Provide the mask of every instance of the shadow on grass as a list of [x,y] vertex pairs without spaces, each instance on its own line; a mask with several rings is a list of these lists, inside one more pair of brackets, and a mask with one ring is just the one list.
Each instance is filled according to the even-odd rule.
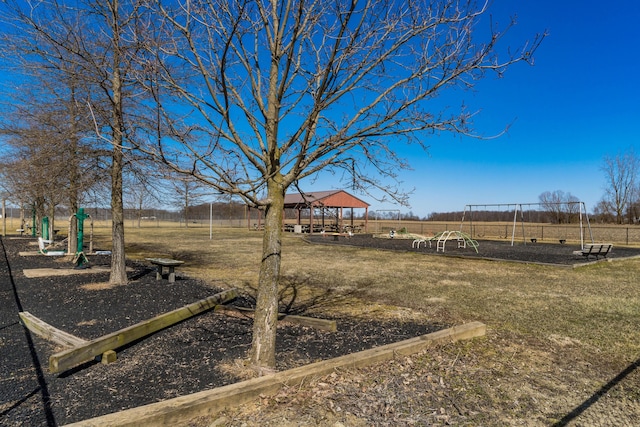
[[[279,281],[278,305],[280,313],[291,315],[301,315],[327,307],[333,307],[349,298],[356,297],[359,293],[357,289],[346,292],[342,291],[338,292],[330,286],[318,282],[315,278],[307,276],[292,275],[290,276],[282,276]],[[245,289],[248,293],[244,295],[252,308],[255,308],[256,302],[257,289],[247,283]]]
[[573,421],[598,401],[601,397],[609,392],[613,388],[623,381],[626,377],[635,371],[640,365],[640,357],[598,390],[590,397],[553,425],[555,427],[560,427],[568,425],[569,422]]

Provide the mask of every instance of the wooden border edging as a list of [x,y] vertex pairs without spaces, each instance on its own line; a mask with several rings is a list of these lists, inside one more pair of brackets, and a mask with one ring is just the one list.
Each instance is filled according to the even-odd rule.
[[88,341],[70,334],[66,332],[56,328],[27,312],[19,312],[19,316],[25,326],[31,331],[37,335],[48,340],[52,341],[57,344],[67,347],[73,347],[85,345]]
[[155,332],[210,309],[221,303],[235,299],[238,293],[234,288],[169,312],[160,315],[88,342],[80,346],[65,350],[50,356],[49,361],[49,369],[51,373],[62,372],[84,363],[109,350],[113,350]]
[[70,424],[69,427],[81,427],[124,426],[148,427],[184,425],[193,418],[205,416],[212,416],[226,409],[254,400],[260,396],[274,394],[284,385],[291,386],[300,385],[307,377],[316,377],[328,374],[339,368],[357,368],[392,359],[398,355],[407,356],[423,350],[435,344],[458,341],[486,335],[486,326],[479,321],[465,324],[395,343],[327,360],[221,387],[142,406]]

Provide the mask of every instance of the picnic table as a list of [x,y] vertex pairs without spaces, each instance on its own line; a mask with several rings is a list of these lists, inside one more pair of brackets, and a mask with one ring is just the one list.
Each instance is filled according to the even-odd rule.
[[147,262],[148,261],[157,267],[156,280],[161,280],[163,277],[164,270],[163,272],[164,267],[168,267],[168,283],[175,283],[175,267],[184,264],[184,261],[177,260],[165,258],[146,258]]

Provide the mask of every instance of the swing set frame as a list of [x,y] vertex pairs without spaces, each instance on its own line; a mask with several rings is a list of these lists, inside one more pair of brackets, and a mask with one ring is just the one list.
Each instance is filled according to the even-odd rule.
[[569,202],[521,203],[489,204],[469,204],[465,206],[462,217],[460,231],[462,232],[467,217],[470,225],[470,229],[473,230],[473,214],[474,208],[477,212],[482,207],[485,211],[489,208],[506,208],[507,211],[513,211],[513,223],[511,237],[511,246],[513,246],[515,241],[518,216],[520,217],[523,244],[526,245],[524,213],[523,207],[529,208],[533,206],[539,207],[560,206],[565,206],[569,207],[577,205],[578,209],[580,236],[580,241],[581,249],[584,249],[585,233],[585,224],[589,234],[588,238],[594,244],[593,236],[585,203],[581,201],[567,201]]

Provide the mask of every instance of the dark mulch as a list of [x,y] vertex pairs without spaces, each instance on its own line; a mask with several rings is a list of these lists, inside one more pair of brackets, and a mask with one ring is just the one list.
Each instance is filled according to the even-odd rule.
[[[557,242],[548,243],[540,242],[535,243],[519,241],[514,241],[513,247],[510,240],[499,241],[479,240],[478,245],[478,252],[472,247],[458,248],[456,239],[447,241],[444,252],[436,250],[436,241],[431,245],[422,243],[419,248],[413,246],[413,239],[375,237],[370,234],[357,234],[351,237],[339,236],[337,240],[331,235],[314,234],[307,236],[307,240],[314,243],[347,245],[390,250],[400,250],[442,256],[453,256],[457,257],[491,259],[517,262],[551,264],[569,266],[582,264],[597,260],[593,256],[588,259],[580,255],[574,255],[573,251],[580,250],[580,244],[561,244]],[[623,247],[615,245],[607,257],[611,259],[640,256],[640,248]]]
[[[79,337],[90,340],[215,294],[221,290],[200,281],[179,275],[175,284],[155,281],[155,271],[149,266],[131,263],[130,281],[127,285],[109,288],[85,285],[108,282],[108,273],[32,278],[26,278],[22,270],[37,268],[72,268],[70,264],[45,256],[19,256],[18,251],[35,250],[32,240],[4,237],[0,242],[0,425],[61,425],[239,381],[236,361],[244,359],[250,346],[252,323],[251,318],[208,312],[173,326],[118,350],[118,361],[109,365],[92,362],[61,374],[49,374],[48,356],[63,349],[30,333],[19,322],[18,311],[27,311],[54,326]],[[337,333],[325,332],[282,322],[278,330],[278,369],[282,370],[425,334],[444,327],[440,325],[339,318]],[[91,256],[91,266],[109,265],[109,256]],[[251,306],[252,298],[243,295],[235,305]]]

